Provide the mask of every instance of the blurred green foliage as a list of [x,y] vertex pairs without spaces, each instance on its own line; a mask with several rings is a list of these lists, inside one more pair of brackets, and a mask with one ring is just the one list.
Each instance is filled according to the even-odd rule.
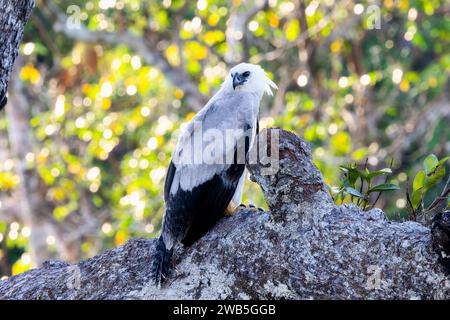
[[[173,77],[185,76],[204,97],[210,97],[219,87],[233,61],[226,57],[234,49],[242,59],[261,64],[280,87],[280,96],[263,101],[260,117],[261,127],[277,126],[295,132],[311,143],[315,162],[330,186],[339,186],[339,164],[367,161],[371,172],[385,168],[392,157],[396,159],[390,175],[391,183],[404,188],[407,176],[412,176],[426,155],[432,152],[442,158],[449,149],[448,117],[438,116],[429,121],[423,114],[434,113],[434,103],[446,95],[450,70],[450,22],[448,2],[436,0],[386,0],[379,2],[381,29],[370,29],[371,15],[366,12],[369,2],[341,1],[305,1],[303,20],[299,10],[300,2],[285,0],[269,1],[244,22],[244,28],[231,36],[238,42],[231,46],[227,32],[231,15],[249,11],[257,5],[250,1],[186,1],[180,0],[146,1],[128,0],[52,1],[64,13],[71,4],[80,8],[77,16],[88,30],[100,32],[98,40],[87,42],[55,29],[47,1],[38,1],[20,50],[24,62],[20,74],[29,100],[34,148],[26,157],[27,168],[37,171],[46,186],[45,198],[52,206],[54,220],[63,225],[80,212],[80,194],[85,191],[102,221],[96,238],[101,240],[100,247],[92,237],[82,238],[82,258],[92,256],[104,249],[123,244],[130,237],[153,237],[158,234],[164,209],[162,192],[165,172],[181,123],[192,118],[197,107],[189,102],[187,93],[173,83]],[[0,222],[0,259],[6,256],[14,274],[32,267],[29,252],[29,227],[19,221],[14,223]],[[125,32],[156,44],[149,47],[169,68],[162,68],[157,61],[153,64],[125,44],[108,44],[100,35],[110,32],[120,35]],[[19,160],[7,155],[8,146],[1,146],[6,150],[0,165],[0,189],[5,196],[13,193],[21,183],[15,171]],[[407,217],[405,194],[397,192],[377,203],[392,217]],[[264,207],[264,199],[257,185],[248,182],[243,200]],[[411,137],[422,121],[428,121],[425,133],[418,138]],[[0,120],[0,134],[7,137],[8,120],[3,116]],[[55,239],[49,236],[46,241],[58,256]],[[381,173],[372,183],[380,185]],[[0,266],[5,275],[10,272]],[[170,77],[167,70],[175,71]]]

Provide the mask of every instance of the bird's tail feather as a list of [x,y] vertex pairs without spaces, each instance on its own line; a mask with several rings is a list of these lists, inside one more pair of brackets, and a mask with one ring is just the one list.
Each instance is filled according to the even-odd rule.
[[155,283],[159,286],[163,283],[169,272],[171,260],[173,253],[173,248],[168,250],[161,235],[158,241],[153,259],[152,274],[153,279]]

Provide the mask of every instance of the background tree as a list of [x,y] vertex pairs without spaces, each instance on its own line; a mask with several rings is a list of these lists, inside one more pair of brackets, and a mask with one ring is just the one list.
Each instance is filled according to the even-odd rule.
[[[2,261],[1,274],[19,273],[53,255],[71,261],[91,256],[106,248],[121,244],[131,237],[144,235],[150,237],[158,235],[163,211],[162,188],[165,171],[181,123],[189,119],[218,88],[229,67],[243,60],[261,64],[280,87],[273,100],[266,99],[260,114],[262,127],[277,126],[296,132],[312,144],[314,160],[330,186],[338,185],[340,174],[339,165],[351,162],[366,163],[370,170],[387,167],[394,158],[391,181],[405,190],[407,176],[414,176],[429,152],[441,159],[450,153],[449,105],[450,41],[449,3],[442,1],[409,0],[385,1],[244,1],[187,1],[177,0],[151,1],[124,0],[58,1],[38,1],[25,34],[25,41],[21,49],[21,63],[9,92],[11,99],[7,114],[0,121],[0,240]],[[377,204],[393,218],[400,219],[407,216],[405,192],[396,192],[390,197],[381,197]],[[257,186],[249,184],[243,201],[265,206],[263,197]],[[30,236],[30,230],[41,230],[40,242],[46,247],[30,259],[30,249],[38,245]],[[21,216],[23,203],[30,202],[30,216],[38,217],[39,225],[33,225]],[[14,137],[14,131],[27,136],[27,143],[19,143]],[[32,180],[24,179],[20,170],[25,166]],[[441,191],[443,184],[433,187]]]
[[[7,91],[9,79],[19,50],[19,46],[22,39],[25,25],[34,6],[34,0],[22,1],[2,1],[0,3],[1,12],[0,13],[0,85],[0,110],[3,109],[7,102]],[[7,251],[3,243],[0,249],[0,269],[10,270],[9,265],[3,254]],[[23,213],[24,220],[30,224],[34,217],[28,213]],[[20,143],[20,135],[16,135],[12,133],[13,138],[17,138],[16,141]],[[26,125],[26,119],[21,119],[21,123]],[[23,168],[18,168],[19,171],[24,172]],[[3,233],[0,239],[1,243],[3,239]],[[6,219],[11,219],[11,216],[7,216]],[[13,113],[19,110],[11,110]],[[18,210],[14,214],[19,215]]]

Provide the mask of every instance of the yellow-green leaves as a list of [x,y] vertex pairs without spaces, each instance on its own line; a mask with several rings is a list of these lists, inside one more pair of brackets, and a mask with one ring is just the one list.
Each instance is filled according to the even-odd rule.
[[332,148],[336,154],[340,155],[344,155],[351,151],[352,145],[351,138],[349,134],[347,132],[341,131],[331,137],[330,142]]
[[203,36],[203,38],[205,42],[208,46],[211,46],[219,42],[220,42],[224,41],[225,37],[225,36],[224,32],[217,30],[213,31],[210,31],[206,32]]
[[423,164],[423,170],[420,170],[415,176],[413,182],[413,190],[411,198],[411,203],[413,207],[413,210],[417,210],[421,205],[423,206],[424,197],[427,191],[429,190],[437,184],[444,178],[446,170],[445,169],[445,163],[449,157],[446,157],[440,160],[433,154],[430,154],[424,159]]
[[165,55],[170,64],[175,65],[173,66],[178,66],[180,63],[179,49],[175,44],[171,44],[165,51]]
[[13,189],[18,185],[19,181],[19,177],[11,172],[7,171],[4,172],[0,171],[0,190],[3,191],[7,191]]
[[202,60],[206,58],[208,53],[208,48],[195,41],[188,41],[190,42],[186,42],[184,50],[185,54],[188,59],[195,60]]
[[22,80],[31,82],[33,84],[37,84],[40,79],[40,74],[38,70],[31,64],[26,64],[21,70],[20,75],[22,79]]
[[291,42],[296,40],[300,32],[300,28],[299,21],[296,19],[288,22],[285,30],[286,38],[286,40]]

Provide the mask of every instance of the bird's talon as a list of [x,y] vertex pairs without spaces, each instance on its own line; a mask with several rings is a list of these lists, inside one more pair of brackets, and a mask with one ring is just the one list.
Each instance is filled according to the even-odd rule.
[[173,269],[175,276],[176,277],[177,277],[181,275],[182,273],[178,268],[177,269],[175,265]]

